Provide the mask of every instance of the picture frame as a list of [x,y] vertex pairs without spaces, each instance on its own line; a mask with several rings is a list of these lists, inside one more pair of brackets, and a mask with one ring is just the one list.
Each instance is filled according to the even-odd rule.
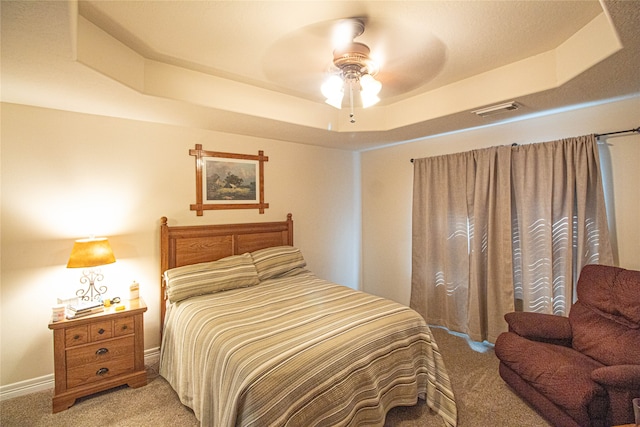
[[196,170],[196,203],[190,205],[190,210],[195,210],[198,216],[202,216],[205,210],[232,209],[258,209],[261,215],[270,204],[264,202],[264,162],[268,161],[268,157],[260,150],[257,155],[251,155],[219,152],[203,150],[201,144],[196,144],[194,149],[189,150],[189,155],[195,156]]

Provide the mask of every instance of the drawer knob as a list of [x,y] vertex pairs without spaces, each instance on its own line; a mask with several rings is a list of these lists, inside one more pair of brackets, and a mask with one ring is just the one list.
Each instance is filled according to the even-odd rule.
[[101,376],[107,374],[109,370],[108,368],[100,368],[97,372],[96,370],[96,375]]
[[80,339],[80,335],[77,334],[73,336],[73,339],[76,340]]
[[106,331],[102,328],[98,330],[99,335],[100,334],[102,334]]
[[123,331],[128,329],[128,326],[127,325],[123,325],[122,328]]
[[97,350],[95,354],[98,355],[103,355],[107,353],[108,353],[109,350],[106,348],[101,348]]

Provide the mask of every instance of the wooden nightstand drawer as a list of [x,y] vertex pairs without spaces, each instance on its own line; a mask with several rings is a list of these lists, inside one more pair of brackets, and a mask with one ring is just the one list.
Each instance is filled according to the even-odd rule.
[[134,371],[134,354],[130,353],[121,357],[105,362],[100,361],[93,363],[78,366],[67,370],[67,387],[72,388],[81,385],[106,380],[113,377]]
[[98,322],[90,324],[90,338],[91,342],[107,339],[113,337],[113,322],[110,320],[106,320],[104,321]]
[[83,365],[94,363],[105,363],[113,359],[129,354],[133,354],[134,350],[134,336],[129,336],[79,347],[75,347],[67,350],[66,363],[68,368],[74,368]]
[[85,325],[80,326],[70,327],[65,330],[65,343],[66,347],[69,347],[87,343],[89,342],[88,325]]
[[119,337],[117,336],[122,336],[132,334],[135,332],[135,324],[134,319],[131,315],[130,317],[126,317],[114,320],[114,336]]

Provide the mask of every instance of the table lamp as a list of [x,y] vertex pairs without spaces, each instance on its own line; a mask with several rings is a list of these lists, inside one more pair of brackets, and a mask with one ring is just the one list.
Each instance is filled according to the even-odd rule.
[[107,291],[107,287],[103,285],[96,288],[96,282],[102,281],[104,277],[100,270],[91,268],[94,267],[112,263],[116,261],[112,250],[107,238],[90,238],[76,240],[70,255],[67,268],[85,268],[79,282],[83,284],[89,283],[89,287],[85,290],[80,288],[75,294],[83,301],[88,301],[99,300],[101,295]]

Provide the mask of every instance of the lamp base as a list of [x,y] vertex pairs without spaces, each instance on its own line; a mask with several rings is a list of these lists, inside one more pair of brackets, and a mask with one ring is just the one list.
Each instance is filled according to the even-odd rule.
[[80,282],[84,284],[89,283],[87,290],[82,289],[76,290],[76,296],[82,301],[100,301],[102,294],[106,293],[107,287],[103,285],[96,286],[95,282],[102,281],[104,277],[102,273],[98,270],[91,269],[83,271],[83,275],[80,279]]

